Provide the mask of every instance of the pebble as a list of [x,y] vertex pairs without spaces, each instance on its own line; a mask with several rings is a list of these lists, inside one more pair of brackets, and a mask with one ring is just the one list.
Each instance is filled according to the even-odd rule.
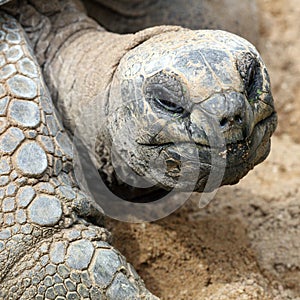
[[[60,284],[55,284],[54,287],[54,289],[57,295],[61,296],[65,296],[67,293],[67,291],[65,287],[62,283],[58,283]],[[57,297],[56,299],[58,299]],[[63,299],[65,299],[64,297]]]
[[27,130],[23,133],[25,133],[26,138],[31,139],[35,139],[37,136],[37,132],[34,130]]
[[[2,53],[6,50],[8,49],[8,44],[4,42],[0,43],[0,53]],[[5,64],[6,62],[4,56],[2,56],[4,60]]]
[[61,196],[62,197],[68,199],[66,200],[71,200],[75,199],[76,195],[76,194],[70,186],[59,186],[58,191]]

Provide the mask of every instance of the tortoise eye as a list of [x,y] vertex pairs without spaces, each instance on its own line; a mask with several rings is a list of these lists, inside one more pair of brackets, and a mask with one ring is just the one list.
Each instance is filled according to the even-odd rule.
[[257,95],[257,90],[258,92],[261,88],[261,84],[262,80],[261,75],[260,65],[257,59],[253,54],[249,53],[244,53],[242,57],[238,60],[237,65],[238,70],[244,83],[245,93],[249,99],[257,99],[259,95]]
[[171,101],[166,100],[155,97],[155,101],[158,105],[164,109],[169,111],[171,112],[178,113],[182,113],[184,112],[184,108],[182,106],[178,105],[175,103]]
[[245,86],[247,94],[247,95],[251,95],[254,91],[254,90],[257,85],[257,77],[259,70],[259,65],[257,61],[253,59],[251,63],[248,68],[247,75],[245,79]]
[[247,79],[246,77],[248,85],[252,85],[251,84],[255,78],[257,68],[257,64],[256,60],[252,60],[250,66],[249,64],[247,75]]
[[245,85],[245,86],[250,85],[253,80],[255,77],[256,70],[258,65],[258,63],[255,57],[250,53],[243,53],[243,56],[238,60],[237,65],[238,70],[242,78]]

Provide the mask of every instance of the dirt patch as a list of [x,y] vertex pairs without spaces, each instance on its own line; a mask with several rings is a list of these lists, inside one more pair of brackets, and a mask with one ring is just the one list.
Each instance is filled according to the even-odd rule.
[[260,299],[300,299],[300,144],[299,126],[300,112],[300,41],[299,37],[300,19],[300,8],[298,0],[259,0],[259,8],[261,19],[261,42],[259,48],[269,69],[273,85],[273,91],[279,116],[279,127],[274,141],[271,155],[266,162],[259,166],[237,185],[220,189],[215,199],[205,209],[198,209],[197,203],[200,195],[194,195],[190,201],[180,210],[168,217],[155,223],[134,225],[115,222],[110,223],[115,239],[115,245],[135,267],[144,280],[150,290],[163,299]]
[[300,109],[300,54],[300,40],[299,36],[300,20],[300,8],[298,0],[258,0],[261,23],[261,40],[259,48],[268,67],[271,76],[276,104],[279,114],[279,124],[277,134],[288,133],[298,144],[300,141],[299,129]]
[[235,187],[222,187],[213,201],[203,209],[198,209],[199,195],[194,194],[191,200],[181,209],[167,218],[151,224],[126,224],[113,221],[111,225],[115,238],[115,245],[137,269],[150,289],[163,299],[279,299],[296,299],[300,294],[300,185],[300,146],[287,137],[274,137],[273,148],[269,159],[254,170]]

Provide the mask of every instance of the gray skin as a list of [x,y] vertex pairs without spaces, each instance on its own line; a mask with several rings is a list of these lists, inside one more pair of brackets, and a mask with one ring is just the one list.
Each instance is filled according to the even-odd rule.
[[[72,144],[52,104],[52,99],[62,115],[65,126],[73,133],[77,131],[89,139],[92,126],[101,122],[102,131],[97,132],[97,168],[104,173],[112,190],[126,192],[131,201],[140,196],[140,189],[130,189],[119,180],[111,167],[110,154],[113,145],[121,160],[124,174],[130,170],[144,176],[156,184],[148,193],[150,198],[153,193],[160,194],[173,188],[178,176],[179,156],[187,158],[188,170],[179,189],[202,191],[211,168],[210,156],[220,157],[220,164],[226,162],[226,171],[222,184],[233,184],[267,156],[270,148],[270,137],[276,126],[276,117],[266,68],[255,48],[243,39],[222,31],[195,31],[174,27],[156,27],[134,34],[122,35],[110,33],[86,16],[83,5],[76,1],[54,1],[50,3],[36,0],[11,2],[1,7],[6,14],[0,14],[0,31],[0,193],[1,207],[0,258],[1,270],[0,297],[4,299],[156,299],[144,286],[143,282],[123,256],[109,244],[109,233],[97,222],[102,215],[90,198],[81,191],[74,177]],[[201,173],[195,177],[194,158],[189,160],[189,150],[196,147]],[[149,167],[149,156],[166,164],[163,173],[159,164],[155,169]],[[210,150],[211,141],[218,140],[220,135],[225,142]],[[79,113],[86,109],[93,116],[88,120]],[[190,179],[196,179],[196,186],[191,186]],[[179,144],[178,149],[172,147],[174,142]],[[51,91],[51,98],[43,79]]]
[[[270,136],[275,129],[276,119],[268,74],[265,66],[258,53],[252,45],[239,37],[219,31],[199,31],[181,30],[156,36],[132,50],[122,58],[115,73],[111,88],[114,92],[110,96],[121,101],[109,101],[110,105],[109,110],[114,111],[115,119],[126,119],[121,126],[116,122],[109,122],[107,136],[114,141],[115,149],[135,172],[151,179],[165,189],[169,190],[176,186],[179,190],[188,191],[192,190],[200,192],[204,190],[209,175],[213,167],[222,166],[222,161],[226,159],[226,167],[222,184],[235,184],[251,169],[266,158],[270,149]],[[182,161],[186,161],[188,171],[184,175],[184,180],[177,184]],[[193,180],[199,166],[195,163],[199,158],[201,170],[197,181]],[[159,162],[155,168],[149,167],[150,160]],[[212,155],[215,159],[215,166],[211,165]],[[197,156],[189,149],[198,150]],[[225,144],[217,144],[218,138]],[[212,141],[216,141],[214,147],[210,147]],[[211,185],[211,190],[217,187]],[[129,102],[128,95],[132,97]],[[130,126],[130,130],[125,128]]]

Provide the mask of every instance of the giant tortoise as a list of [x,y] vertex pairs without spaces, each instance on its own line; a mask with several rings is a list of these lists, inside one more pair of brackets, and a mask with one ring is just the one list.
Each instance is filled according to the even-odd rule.
[[[98,22],[87,16],[83,3],[76,0],[28,0],[12,1],[0,0],[1,7],[0,24],[0,223],[0,259],[1,269],[0,298],[6,299],[157,299],[145,287],[142,280],[121,254],[110,245],[110,233],[102,226],[102,215],[108,213],[96,196],[83,188],[74,171],[74,161],[87,152],[100,178],[110,193],[97,195],[111,204],[111,193],[129,205],[143,205],[147,212],[147,205],[157,201],[173,190],[193,192],[212,191],[220,185],[236,183],[251,169],[266,158],[270,149],[270,138],[276,127],[276,118],[267,70],[256,48],[240,36],[220,30],[193,30],[175,26],[152,27],[133,34],[121,34],[109,32],[100,25],[103,8],[97,15],[97,3],[102,5],[110,1],[87,1],[86,6]],[[130,3],[128,11],[140,7],[147,13],[152,1],[111,1],[117,7]],[[129,16],[127,26],[125,16],[120,31],[130,31],[130,23],[134,17]],[[152,9],[152,17],[145,23],[163,23],[165,17],[157,21]],[[211,172],[223,175],[215,181],[209,179]],[[72,147],[75,140],[82,148],[82,152]],[[199,28],[211,24],[199,21]],[[109,22],[107,17],[103,24],[109,29]],[[89,173],[88,169],[81,166],[80,170]],[[114,205],[115,210],[121,209],[118,205]],[[167,18],[172,20],[172,12]],[[83,165],[88,157],[84,156]]]

